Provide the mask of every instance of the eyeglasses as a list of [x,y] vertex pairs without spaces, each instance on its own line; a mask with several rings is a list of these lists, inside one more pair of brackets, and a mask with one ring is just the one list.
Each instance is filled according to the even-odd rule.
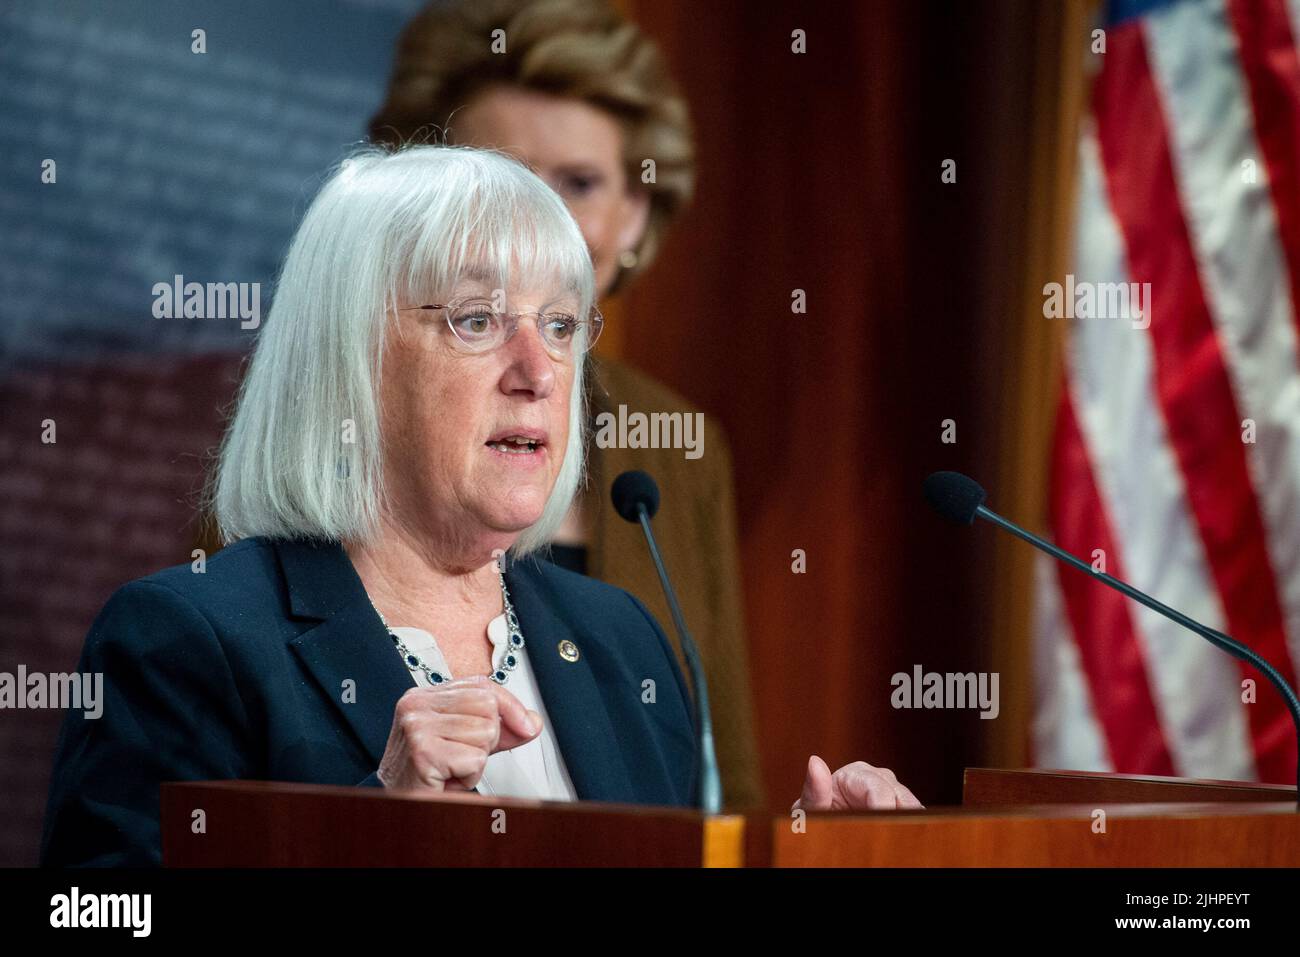
[[594,307],[588,316],[582,317],[561,311],[546,313],[534,312],[504,312],[496,310],[491,301],[472,299],[445,304],[433,304],[407,307],[398,311],[421,310],[431,311],[442,310],[448,326],[454,336],[458,350],[472,354],[486,353],[502,346],[513,337],[523,316],[534,316],[544,347],[554,358],[561,360],[570,359],[574,354],[574,343],[582,336],[584,352],[589,351],[597,340],[604,325],[603,316]]

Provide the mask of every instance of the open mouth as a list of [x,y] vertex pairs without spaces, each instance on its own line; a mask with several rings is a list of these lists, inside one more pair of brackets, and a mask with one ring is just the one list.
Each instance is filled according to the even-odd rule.
[[489,448],[502,453],[518,455],[527,455],[536,454],[542,447],[544,443],[538,438],[525,435],[507,435],[496,439],[492,439],[485,443]]

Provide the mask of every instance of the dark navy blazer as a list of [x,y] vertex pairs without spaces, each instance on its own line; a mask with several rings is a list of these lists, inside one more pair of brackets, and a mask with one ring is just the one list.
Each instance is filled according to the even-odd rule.
[[[133,582],[116,591],[89,631],[78,670],[104,673],[104,713],[94,720],[75,710],[65,718],[57,747],[41,848],[42,865],[111,865],[160,864],[159,784],[169,780],[250,779],[381,787],[375,774],[390,734],[396,702],[414,684],[342,546],[252,538],[212,555],[203,574],[184,564]],[[690,806],[696,771],[692,714],[681,673],[662,630],[640,601],[626,592],[535,559],[511,562],[505,577],[541,694],[578,797],[583,800]],[[570,663],[557,650],[566,639],[578,646],[578,660]],[[345,703],[345,681],[354,681],[355,703]],[[645,700],[646,680],[654,681],[654,702]]]

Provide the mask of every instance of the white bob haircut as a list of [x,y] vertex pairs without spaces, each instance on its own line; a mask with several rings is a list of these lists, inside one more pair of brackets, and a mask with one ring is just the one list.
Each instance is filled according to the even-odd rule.
[[[497,151],[458,146],[410,145],[396,151],[367,146],[344,159],[323,184],[293,238],[219,454],[210,499],[223,542],[255,536],[333,541],[371,541],[386,507],[379,401],[384,341],[398,301],[443,302],[461,277],[472,271],[498,278],[502,291],[516,281],[577,298],[580,316],[590,313],[596,299],[593,265],[582,233],[560,197],[521,163]],[[551,538],[567,512],[584,473],[584,373],[586,341],[576,339],[568,441],[556,484],[538,522],[523,531],[511,550],[516,556],[535,551]]]

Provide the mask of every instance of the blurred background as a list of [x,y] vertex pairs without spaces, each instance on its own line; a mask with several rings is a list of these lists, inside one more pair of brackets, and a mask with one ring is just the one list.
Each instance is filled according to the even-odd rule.
[[[610,321],[599,349],[646,370],[716,417],[731,441],[757,742],[770,806],[784,811],[799,793],[809,752],[835,767],[861,758],[893,769],[927,805],[960,803],[963,767],[1037,765],[1204,777],[1291,781],[1296,742],[1280,700],[1266,685],[1252,698],[1235,663],[1104,595],[1085,576],[1042,568],[1021,542],[945,525],[923,504],[920,483],[933,469],[965,470],[989,487],[992,507],[1262,650],[1289,677],[1300,631],[1300,461],[1296,345],[1300,108],[1296,0],[1100,4],[1027,0],[754,4],[731,0],[618,0],[613,5],[657,41],[688,101],[698,141],[696,197],[645,277],[603,306]],[[196,500],[254,333],[231,321],[154,319],[151,287],[180,273],[190,280],[270,283],[322,173],[359,141],[383,96],[397,33],[422,4],[405,0],[283,0],[279,3],[52,0],[0,11],[0,671],[71,671],[95,613],[119,584],[189,558],[199,534]],[[60,711],[0,711],[0,864],[34,864]],[[891,675],[924,671],[999,673],[1000,711],[893,708]],[[1048,316],[1049,283],[1150,282],[1147,318]],[[207,54],[191,54],[193,29],[206,30]],[[793,291],[806,292],[807,313],[791,313]],[[58,180],[42,182],[42,162],[54,158]],[[46,419],[57,423],[57,443],[42,442]]]

